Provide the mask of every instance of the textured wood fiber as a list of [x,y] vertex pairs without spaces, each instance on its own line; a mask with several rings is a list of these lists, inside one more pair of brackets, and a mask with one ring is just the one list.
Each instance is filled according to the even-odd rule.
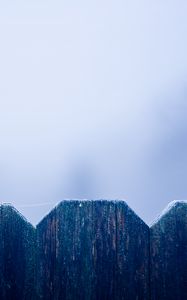
[[35,283],[36,249],[36,237],[35,230],[32,225],[27,222],[13,207],[9,206],[5,206],[1,205],[0,208],[0,300],[36,300],[35,287]]
[[187,203],[176,202],[150,229],[150,238],[151,260],[151,300],[183,300],[187,299]]
[[47,216],[41,221],[37,227],[37,235],[39,250],[38,262],[39,260],[37,284],[38,282],[38,294],[40,299],[50,300],[65,299],[71,300],[78,299],[84,300],[127,299],[144,300],[149,299],[149,228],[127,205],[124,201],[63,201]]

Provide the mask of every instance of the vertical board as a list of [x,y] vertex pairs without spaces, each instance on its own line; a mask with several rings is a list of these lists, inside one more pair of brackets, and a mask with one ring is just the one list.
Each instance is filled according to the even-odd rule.
[[116,274],[115,270],[117,249],[116,248],[116,209],[115,211],[116,206],[115,202],[111,201],[104,201],[93,201],[93,257],[94,267],[95,279],[93,283],[94,289],[93,299],[95,300],[116,299]]
[[64,201],[47,216],[41,221],[37,227],[37,231],[39,250],[39,254],[38,258],[39,264],[38,281],[38,288],[40,299],[50,300],[63,299],[80,299],[84,300],[91,299],[93,285],[92,246],[92,205],[91,201]]
[[30,224],[12,207],[8,205],[1,205],[0,208],[0,300],[36,300],[35,287],[35,271],[36,255],[36,238],[35,231],[34,227]]
[[42,223],[37,228],[37,279],[36,279],[38,299],[53,299],[54,293],[55,270],[56,268],[56,246],[57,248],[56,239],[56,210],[53,210],[48,216],[44,218]]
[[120,300],[127,299],[144,300],[149,299],[149,228],[127,205],[124,201],[108,201],[104,200],[90,201],[84,201],[72,200],[70,201],[63,201],[47,216],[41,221],[37,227],[37,236],[39,249],[38,262],[38,292],[40,299],[51,300],[72,300],[76,299],[87,300],[102,300],[113,299]]
[[187,203],[183,201],[177,201],[170,204],[170,205],[156,222],[151,226],[150,231],[151,266],[151,300],[180,300],[187,299]]
[[149,268],[150,264],[150,260],[149,227],[126,205],[121,201],[116,206],[117,232],[117,246],[116,244],[117,249],[116,253],[117,257],[116,266],[117,288],[116,295],[116,299],[127,300],[125,299],[146,300],[150,299],[149,285],[150,275]]

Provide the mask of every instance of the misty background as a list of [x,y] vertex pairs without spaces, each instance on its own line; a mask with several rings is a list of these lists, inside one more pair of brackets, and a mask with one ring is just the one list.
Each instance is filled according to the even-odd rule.
[[58,202],[64,198],[113,199],[123,199],[149,224],[169,201],[176,199],[187,199],[187,39],[187,2],[183,0],[164,0],[151,1],[146,0],[122,1],[98,0],[90,1],[82,0],[54,1],[44,0],[13,1],[7,0],[0,3],[0,202],[10,202],[26,216],[34,225]]

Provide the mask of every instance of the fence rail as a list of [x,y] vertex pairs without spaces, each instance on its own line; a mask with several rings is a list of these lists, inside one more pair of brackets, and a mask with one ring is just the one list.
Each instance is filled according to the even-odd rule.
[[150,228],[129,208],[125,201],[97,200],[93,201],[83,200],[64,200],[49,213],[35,228],[11,205],[0,205],[0,299],[5,300],[109,300],[183,300],[187,299],[187,202],[183,201],[173,202]]

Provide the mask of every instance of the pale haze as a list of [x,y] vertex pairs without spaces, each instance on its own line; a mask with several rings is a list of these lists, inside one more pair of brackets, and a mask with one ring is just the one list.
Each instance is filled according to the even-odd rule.
[[187,199],[187,37],[187,2],[178,0],[137,1],[112,1],[99,0],[89,1],[43,1],[39,0],[17,1],[6,0],[0,3],[0,194],[0,202],[10,202],[21,211],[28,220],[35,224],[59,201],[66,198],[109,199],[124,199],[145,222],[150,223],[156,216],[170,201],[178,199]]

